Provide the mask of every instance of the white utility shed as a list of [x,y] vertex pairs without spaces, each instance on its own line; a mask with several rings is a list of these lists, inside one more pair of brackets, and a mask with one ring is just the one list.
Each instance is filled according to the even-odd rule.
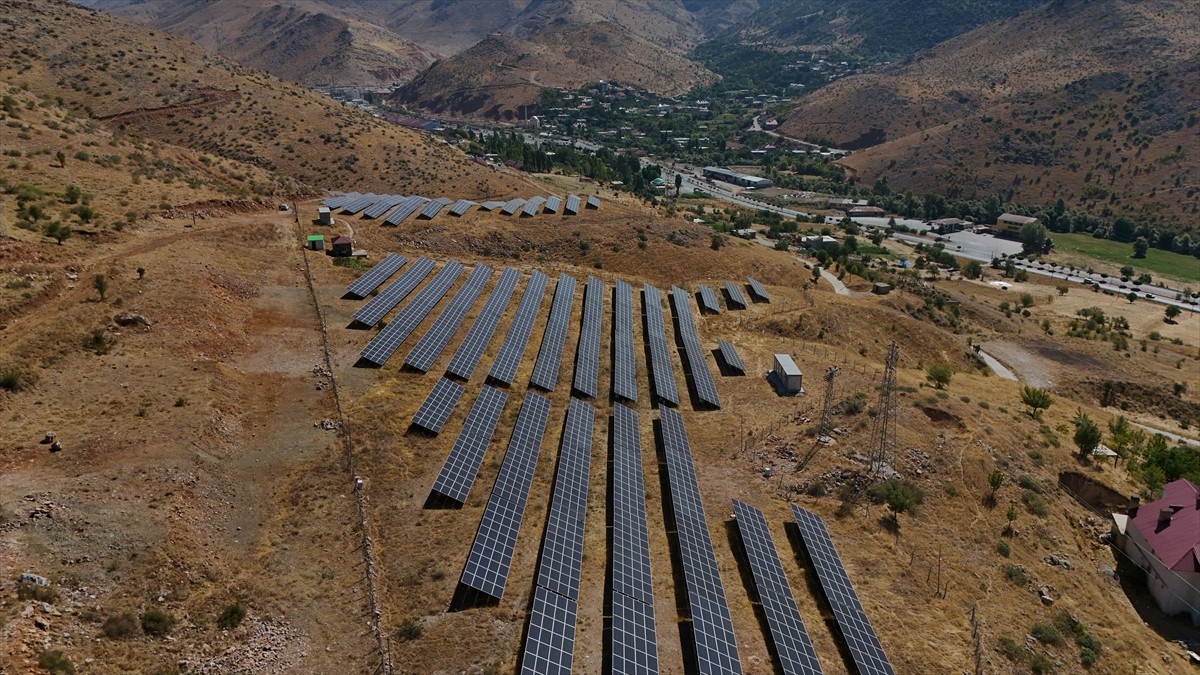
[[789,354],[775,354],[773,372],[784,393],[792,394],[802,392],[802,373]]

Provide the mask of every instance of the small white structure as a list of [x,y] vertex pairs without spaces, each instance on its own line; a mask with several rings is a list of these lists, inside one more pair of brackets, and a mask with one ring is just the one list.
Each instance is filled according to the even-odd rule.
[[802,393],[802,373],[789,354],[774,354],[774,365],[772,373],[781,392],[785,394],[795,394]]
[[322,206],[318,210],[318,225],[332,225],[333,223],[330,207]]

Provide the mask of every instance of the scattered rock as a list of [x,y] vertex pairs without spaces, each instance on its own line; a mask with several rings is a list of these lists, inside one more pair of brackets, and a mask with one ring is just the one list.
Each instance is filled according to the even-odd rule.
[[1071,564],[1068,558],[1063,554],[1049,554],[1042,559],[1048,565],[1061,567],[1067,570],[1071,570]]
[[340,424],[332,419],[324,419],[314,425],[324,430],[336,430],[340,428]]
[[150,327],[151,323],[147,318],[140,314],[132,312],[126,312],[121,314],[116,315],[113,320],[118,325],[123,327],[136,326]]

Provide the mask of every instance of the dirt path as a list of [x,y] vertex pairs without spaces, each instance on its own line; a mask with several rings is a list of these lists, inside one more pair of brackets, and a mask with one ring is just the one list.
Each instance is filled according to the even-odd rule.
[[999,341],[987,343],[981,346],[981,355],[985,350],[991,359],[1003,363],[1014,377],[1003,379],[1017,379],[1031,386],[1041,388],[1049,388],[1054,386],[1055,382],[1046,364],[1035,354],[1012,342]]

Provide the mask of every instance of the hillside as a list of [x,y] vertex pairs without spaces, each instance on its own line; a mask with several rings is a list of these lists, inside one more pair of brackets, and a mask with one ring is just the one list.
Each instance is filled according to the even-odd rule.
[[37,45],[7,52],[0,65],[5,80],[18,82],[32,94],[62,100],[62,106],[102,122],[118,133],[127,132],[254,166],[281,181],[286,177],[317,189],[348,189],[414,193],[424,191],[467,197],[509,194],[522,180],[478,165],[457,150],[427,136],[399,128],[300,87],[205,52],[184,40],[63,2],[27,2],[7,0],[2,5],[10,21],[0,27],[0,33],[9,44]]
[[538,103],[543,87],[575,87],[602,79],[633,84],[667,95],[676,95],[716,77],[705,69],[649,41],[629,34],[613,23],[601,22],[544,32],[529,41],[502,35],[492,35],[460,54],[440,61],[398,91],[395,96],[398,102],[424,108],[440,114],[471,115],[500,120],[522,118],[522,106]]
[[986,26],[921,53],[905,64],[836,82],[803,99],[782,125],[781,133],[820,140],[858,151],[844,162],[867,185],[886,175],[893,189],[932,190],[963,198],[999,193],[1021,203],[1046,204],[1058,199],[1098,212],[1108,208],[1177,220],[1194,219],[1199,174],[1193,153],[1199,132],[1194,98],[1183,94],[1200,86],[1200,15],[1191,3],[1179,0],[1153,0],[1146,2],[1065,0]]

